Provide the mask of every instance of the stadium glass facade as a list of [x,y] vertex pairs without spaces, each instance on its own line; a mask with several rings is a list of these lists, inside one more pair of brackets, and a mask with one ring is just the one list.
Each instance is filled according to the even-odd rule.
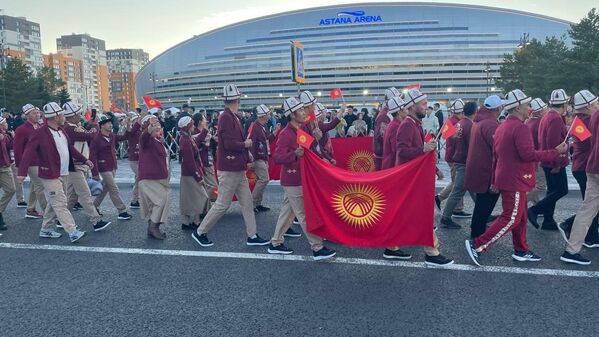
[[248,109],[261,104],[280,106],[284,97],[297,94],[298,86],[291,81],[290,41],[300,41],[305,48],[306,83],[301,86],[301,90],[310,90],[324,105],[337,105],[329,97],[330,89],[337,87],[342,89],[346,101],[355,105],[366,105],[381,101],[385,88],[392,86],[401,89],[418,83],[432,100],[447,100],[459,98],[479,100],[500,89],[494,86],[504,54],[511,53],[529,38],[543,39],[550,36],[564,36],[571,25],[568,21],[519,11],[467,5],[430,3],[403,3],[399,2],[342,5],[307,9],[268,16],[232,24],[191,38],[167,50],[150,61],[136,76],[136,93],[140,102],[143,95],[153,96],[162,101],[164,106],[177,106],[190,100],[193,106],[209,109],[222,109],[221,91],[225,83],[236,83],[243,93],[242,108]]

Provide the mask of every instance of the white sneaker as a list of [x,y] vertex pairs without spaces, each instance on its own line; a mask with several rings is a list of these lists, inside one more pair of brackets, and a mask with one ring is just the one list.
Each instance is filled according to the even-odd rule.
[[39,233],[39,237],[44,238],[59,238],[63,235],[53,230],[45,230],[41,229]]
[[74,229],[76,230],[69,234],[69,237],[71,241],[71,243],[75,243],[85,235],[85,232],[78,229]]

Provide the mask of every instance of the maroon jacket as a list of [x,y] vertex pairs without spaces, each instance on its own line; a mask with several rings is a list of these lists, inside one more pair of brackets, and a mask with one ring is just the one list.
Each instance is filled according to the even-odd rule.
[[126,135],[115,135],[112,133],[107,137],[100,132],[98,132],[95,136],[90,145],[90,159],[94,164],[92,171],[93,176],[97,176],[101,172],[111,172],[117,169],[116,149],[115,144],[117,142],[126,140]]
[[407,116],[405,119],[400,125],[398,129],[396,138],[397,142],[397,154],[396,165],[404,164],[424,154],[424,133],[421,124],[422,124],[420,120],[411,116]]
[[296,156],[295,151],[299,146],[297,142],[297,129],[289,122],[286,127],[279,133],[275,151],[273,157],[275,164],[282,165],[280,181],[281,186],[302,186],[301,178],[299,158]]
[[274,138],[266,128],[266,127],[256,120],[251,127],[251,132],[249,137],[252,141],[252,147],[250,147],[251,152],[255,160],[259,160],[268,161],[270,143]]
[[374,132],[373,149],[374,156],[378,158],[383,158],[384,142],[384,134],[383,129],[392,121],[388,115],[388,106],[384,106],[379,112],[375,120]]
[[153,137],[147,132],[142,132],[139,143],[139,180],[160,180],[168,178],[167,155],[166,147],[157,139]]
[[0,140],[0,167],[9,167],[13,164],[12,163],[10,155],[10,139],[8,135],[3,133],[2,134],[2,140]]
[[[445,161],[448,163],[452,163],[455,161],[453,160],[455,153],[455,139],[456,138],[452,137],[446,140],[445,148]],[[454,114],[452,114],[449,118],[453,125],[457,125],[459,123],[460,119]]]
[[[88,146],[93,140],[97,134],[98,130],[96,129],[92,129],[88,130],[82,127],[79,128],[75,125],[73,125],[67,122],[63,127],[64,130],[68,136],[71,143],[71,145],[75,146],[75,142],[88,142]],[[75,165],[83,165],[86,163],[76,160],[74,161]],[[77,149],[80,153],[81,153],[81,149]]]
[[[567,130],[564,122],[561,116],[554,110],[549,110],[541,119],[539,126],[539,133],[538,138],[540,150],[549,150],[553,149],[563,142],[567,134]],[[541,166],[548,168],[562,168],[567,166],[569,161],[568,156],[561,156],[552,160],[545,160],[541,161]]]
[[212,163],[210,162],[209,153],[211,150],[210,146],[206,144],[205,140],[208,134],[209,130],[205,127],[195,138],[197,146],[198,145],[200,153],[200,156],[203,167],[212,167]]
[[335,117],[329,122],[324,122],[318,121],[318,125],[323,134],[322,138],[318,142],[318,143],[322,152],[323,158],[324,158],[330,161],[334,159],[332,151],[332,148],[329,148],[330,144],[330,138],[328,133],[337,127],[341,120]]
[[129,161],[139,161],[139,141],[141,134],[141,127],[140,123],[135,122],[131,129],[126,131],[125,135],[128,143],[128,157]]
[[[585,172],[587,164],[591,150],[591,145],[593,137],[588,138],[582,142],[577,138],[573,136],[573,149],[572,172]],[[581,113],[576,115],[584,124],[589,130],[590,128],[591,116],[586,114]]]
[[217,157],[217,169],[221,171],[229,171],[238,172],[247,170],[247,165],[250,161],[249,152],[244,143],[245,139],[243,129],[237,116],[236,117],[230,109],[225,108],[224,112],[219,116],[218,123],[218,130],[217,134],[218,138]]
[[397,156],[397,132],[401,122],[395,119],[393,119],[387,126],[384,135],[383,151],[383,155],[381,169],[386,169],[394,167],[396,162]]
[[473,193],[486,193],[491,185],[493,172],[493,157],[494,135],[499,125],[496,117],[493,112],[482,106],[475,116],[470,135],[470,141],[468,149],[468,159],[466,163],[465,174],[465,181],[464,185],[465,189]]
[[[60,176],[60,157],[53,137],[48,126],[44,125],[34,131],[28,143],[18,168],[18,176],[26,176],[28,168],[37,162],[39,177],[43,179],[58,179]],[[64,130],[59,128],[64,134],[68,141],[69,151],[69,171],[75,171],[74,163],[74,159],[80,162],[85,162],[87,159],[73,147],[72,143]]]
[[181,176],[189,176],[194,177],[195,180],[199,182],[202,181],[204,175],[198,146],[195,139],[185,132],[181,131],[179,141],[179,150],[182,157],[181,168]]
[[526,120],[525,124],[529,127],[533,140],[534,148],[539,151],[539,126],[541,119],[542,118],[533,116]]
[[494,178],[493,183],[497,189],[501,191],[518,192],[529,192],[534,188],[536,180],[534,163],[538,161],[551,161],[557,159],[559,155],[558,151],[554,149],[546,150],[535,150],[534,147],[531,134],[527,126],[518,118],[510,114],[502,125],[498,127],[495,133],[494,148]]
[[[26,146],[31,139],[31,134],[35,131],[34,127],[29,121],[25,121],[25,123],[16,129],[13,143],[13,147],[15,159],[15,163],[18,168],[19,166],[24,154]],[[30,166],[38,166],[38,159],[33,157]]]
[[599,174],[599,143],[598,139],[599,131],[599,110],[592,114],[589,125],[589,130],[593,136],[591,144],[591,148],[589,156],[587,163],[586,170],[587,174]]
[[457,127],[457,132],[454,138],[454,150],[453,162],[460,164],[465,164],[467,160],[468,154],[469,145],[471,134],[471,130],[473,123],[471,119],[464,117],[458,122]]

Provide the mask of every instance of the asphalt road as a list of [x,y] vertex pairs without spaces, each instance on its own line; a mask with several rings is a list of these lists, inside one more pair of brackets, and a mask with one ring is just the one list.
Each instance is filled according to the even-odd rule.
[[[13,201],[4,215],[9,227],[0,243],[51,245],[55,248],[109,247],[113,251],[89,251],[40,250],[33,246],[23,249],[0,247],[0,336],[402,336],[571,336],[594,335],[599,326],[595,301],[599,294],[599,250],[585,250],[584,254],[595,262],[591,267],[573,267],[557,260],[565,245],[558,233],[538,231],[529,226],[529,242],[532,249],[545,259],[538,264],[524,264],[511,261],[511,239],[506,237],[481,259],[485,266],[504,267],[495,270],[469,267],[447,270],[420,267],[424,257],[420,248],[407,248],[414,256],[413,263],[382,263],[382,249],[359,249],[327,244],[338,251],[339,261],[332,263],[297,260],[274,260],[263,258],[265,247],[245,247],[245,229],[236,204],[209,235],[216,246],[201,249],[180,226],[177,203],[179,190],[173,188],[170,223],[165,227],[168,237],[163,243],[147,239],[145,226],[134,209],[132,221],[116,221],[116,213],[108,198],[101,207],[106,219],[115,222],[103,232],[91,233],[74,246],[65,237],[55,240],[37,238],[40,221],[23,219],[24,210],[15,208]],[[465,228],[461,230],[438,229],[443,253],[455,259],[458,265],[471,265],[462,244],[469,233]],[[257,216],[259,232],[264,238],[272,235],[282,196],[280,187],[268,186],[265,204],[274,210]],[[580,205],[579,192],[574,192],[558,204],[557,221],[566,218]],[[295,250],[294,256],[308,256],[310,252],[305,238],[287,240],[286,244]],[[73,214],[83,230],[89,230],[80,211]],[[129,200],[130,187],[121,186],[125,201]],[[193,256],[203,252],[217,252],[217,257]],[[251,255],[250,259],[230,256],[230,252]],[[124,251],[119,248],[140,248],[140,252]],[[585,274],[570,273],[578,270],[592,272]],[[521,274],[532,268],[536,274]],[[466,198],[467,211],[472,203]]]

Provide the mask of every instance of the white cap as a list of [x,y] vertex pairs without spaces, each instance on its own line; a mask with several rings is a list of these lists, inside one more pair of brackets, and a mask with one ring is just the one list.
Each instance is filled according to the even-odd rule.
[[578,110],[586,107],[592,104],[598,100],[598,97],[593,94],[588,90],[585,89],[578,92],[574,95],[574,109]]
[[410,89],[407,93],[405,97],[405,108],[409,108],[418,103],[426,99],[427,97],[428,96],[422,93],[417,89]]
[[525,104],[529,103],[531,101],[531,97],[527,96],[526,95],[523,91],[519,89],[515,89],[511,91],[506,95],[506,99],[504,102],[504,106],[506,110],[510,110],[519,106]]
[[314,104],[316,102],[316,98],[312,95],[310,91],[302,91],[299,96],[301,103],[305,105],[305,106],[308,105]]
[[487,97],[484,102],[484,106],[488,109],[489,109],[493,110],[501,107],[505,105],[505,101],[501,99],[498,95],[492,95],[488,97]]
[[535,111],[533,112],[538,112],[545,108],[548,105],[540,98],[536,98],[531,101],[531,108]]
[[77,113],[81,112],[82,108],[80,106],[75,103],[71,101],[64,103],[62,107],[65,112],[64,113],[65,117],[70,117],[75,116]]
[[566,104],[570,98],[563,89],[557,89],[552,91],[551,96],[549,102],[552,105],[559,105]]
[[44,116],[46,118],[51,118],[64,114],[64,111],[57,102],[51,102],[43,106]]
[[324,105],[320,103],[316,103],[315,116],[316,117],[318,117],[323,114],[327,114],[326,113],[328,110]]
[[135,121],[141,116],[135,112],[130,112],[129,114],[131,121]]
[[262,104],[257,107],[256,106],[257,116],[260,117],[267,115],[270,111],[270,110],[266,105]]
[[185,117],[180,118],[178,122],[178,126],[179,128],[183,128],[187,126],[190,122],[193,122],[193,120],[192,118],[188,116],[183,116]]
[[30,112],[35,110],[39,110],[39,109],[31,104],[27,104],[22,107],[22,112],[26,115],[30,113]]
[[385,100],[389,100],[394,97],[400,97],[401,94],[400,93],[395,87],[392,87],[385,90]]
[[404,107],[405,103],[400,97],[392,97],[388,100],[387,105],[389,114],[390,113],[394,113],[399,111]]
[[159,108],[155,107],[150,109],[149,108],[148,113],[153,115],[158,113],[160,111]]
[[141,122],[142,122],[142,126],[143,125],[151,119],[154,118],[158,118],[154,115],[149,114],[149,115],[144,116],[144,117]]
[[175,107],[171,107],[171,108],[167,110],[170,110],[170,115],[172,116],[176,116],[179,111],[180,113],[180,109],[179,109]]
[[241,94],[238,88],[233,84],[227,84],[223,89],[223,99],[229,101],[240,99],[241,95]]
[[293,112],[299,109],[304,107],[304,104],[299,101],[294,97],[290,97],[285,100],[283,104],[284,112],[285,116],[288,116]]
[[7,124],[7,122],[6,118],[5,118],[1,116],[0,117],[0,124]]
[[452,113],[457,114],[463,112],[464,106],[465,105],[462,99],[455,99],[450,105],[449,109]]

